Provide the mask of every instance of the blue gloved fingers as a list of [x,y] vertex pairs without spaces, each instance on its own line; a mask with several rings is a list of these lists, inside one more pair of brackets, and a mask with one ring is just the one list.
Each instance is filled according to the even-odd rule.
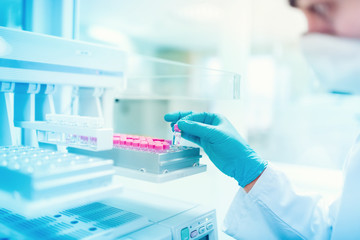
[[183,139],[185,139],[198,145],[201,146],[200,138],[196,136],[183,132],[181,135]]
[[217,125],[220,123],[220,119],[218,115],[211,113],[204,112],[200,113],[193,113],[188,115],[181,119],[184,120],[189,120],[206,124],[213,125]]
[[210,136],[214,134],[214,132],[218,132],[217,131],[213,126],[206,124],[198,122],[187,120],[181,120],[178,122],[178,126],[180,130],[181,130],[183,134],[187,134],[192,135],[199,138],[204,140],[207,141]]
[[218,125],[221,121],[221,117],[222,116],[211,113],[204,112],[198,113],[193,113],[192,111],[189,111],[185,112],[177,112],[169,113],[164,116],[165,121],[172,122],[171,126],[173,127],[173,124],[182,119],[185,120],[189,120],[203,123],[211,125]]
[[186,111],[184,112],[175,112],[169,113],[164,116],[164,120],[168,122],[176,122],[182,118],[186,117],[186,116],[191,114],[194,112],[190,111]]

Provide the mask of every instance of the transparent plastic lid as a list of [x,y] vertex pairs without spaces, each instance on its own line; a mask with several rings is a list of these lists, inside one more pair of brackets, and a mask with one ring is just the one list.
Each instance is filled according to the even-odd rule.
[[129,55],[127,60],[125,69],[126,81],[126,86],[124,90],[119,93],[119,98],[123,98],[140,99],[144,98],[161,99],[221,99],[240,99],[240,75],[235,73],[205,68],[177,62],[137,55]]

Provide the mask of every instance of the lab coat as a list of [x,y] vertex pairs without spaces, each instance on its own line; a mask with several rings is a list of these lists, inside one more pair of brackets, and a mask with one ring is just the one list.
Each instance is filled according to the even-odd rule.
[[224,231],[229,235],[237,239],[264,239],[268,240],[275,239],[330,239],[335,240],[356,239],[360,239],[360,137],[358,137],[346,161],[344,172],[344,182],[341,196],[337,200],[330,204],[326,203],[320,196],[312,195],[303,195],[296,192],[289,181],[285,174],[278,170],[270,163],[249,193],[245,193],[244,189],[239,189],[231,205],[224,222]]

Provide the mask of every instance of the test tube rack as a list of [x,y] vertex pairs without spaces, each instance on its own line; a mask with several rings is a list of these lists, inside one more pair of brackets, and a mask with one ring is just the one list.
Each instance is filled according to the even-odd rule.
[[[206,171],[206,165],[201,165],[199,162],[201,157],[200,152],[200,148],[195,147],[171,145],[171,140],[142,136],[122,134],[114,134],[113,143],[113,149],[108,151],[92,152],[92,156],[109,159],[113,159],[116,171],[120,175],[128,177],[140,179],[153,182],[164,182],[191,175]],[[73,150],[69,149],[69,151],[87,155],[91,153],[79,149]]]
[[103,119],[95,117],[85,117],[69,115],[51,114],[46,115],[46,121],[28,121],[16,122],[15,126],[27,129],[35,129],[37,134],[37,139],[39,142],[52,144],[61,145],[94,151],[99,151],[112,149],[112,142],[113,130],[110,128],[103,128]]

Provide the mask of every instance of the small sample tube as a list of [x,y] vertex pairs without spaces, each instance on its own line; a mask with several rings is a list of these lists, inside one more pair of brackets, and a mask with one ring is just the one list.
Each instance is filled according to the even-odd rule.
[[181,141],[181,130],[179,129],[177,124],[175,124],[174,127],[173,137],[173,141],[172,144],[176,146],[179,146]]
[[149,145],[147,141],[141,141],[139,147],[144,150],[145,150],[146,148],[147,150]]
[[166,142],[164,142],[163,145],[163,149],[165,150],[169,150],[170,148],[170,144]]
[[95,149],[96,149],[97,145],[97,138],[95,137],[90,137],[90,146]]
[[79,140],[80,144],[81,145],[88,145],[89,139],[89,137],[87,136],[80,136],[79,138],[80,142]]
[[133,140],[133,142],[132,146],[138,148],[140,147],[140,140]]
[[155,143],[154,149],[157,151],[159,151],[163,150],[163,144],[159,143]]

